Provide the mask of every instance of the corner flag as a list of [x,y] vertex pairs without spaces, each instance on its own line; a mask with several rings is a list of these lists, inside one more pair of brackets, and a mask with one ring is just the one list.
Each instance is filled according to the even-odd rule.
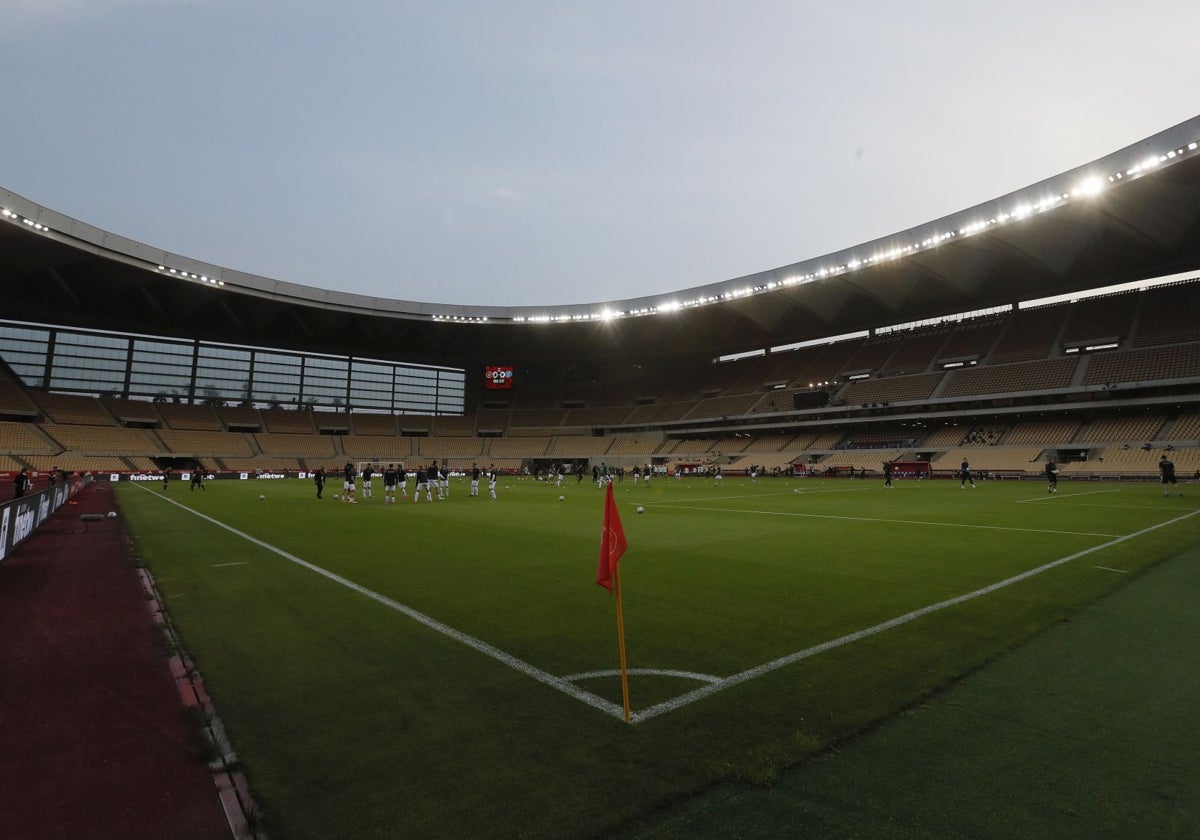
[[618,562],[627,548],[627,544],[617,507],[613,496],[613,486],[607,483],[603,523],[603,528],[597,573],[597,583],[615,595],[620,661],[620,672],[625,722],[630,722],[631,716],[625,643],[623,621],[623,612]]
[[603,528],[597,573],[597,584],[613,592],[612,579],[617,570],[618,561],[626,550],[627,544],[619,514],[613,495],[613,488],[611,482],[607,486],[603,522]]

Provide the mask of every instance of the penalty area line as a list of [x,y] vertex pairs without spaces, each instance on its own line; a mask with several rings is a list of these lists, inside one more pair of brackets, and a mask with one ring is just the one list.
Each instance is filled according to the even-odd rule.
[[470,635],[466,634],[412,608],[354,582],[342,576],[300,558],[161,494],[152,492],[149,488],[141,488],[152,495],[231,533],[298,566],[306,569],[406,616],[432,630],[448,637],[540,682],[613,717],[624,721],[624,707],[582,689],[563,678],[557,677]]
[[987,595],[1078,559],[1192,517],[1200,511],[1193,511],[1175,518],[1143,529],[1058,559],[968,593],[917,609],[878,624],[779,658],[730,676],[639,712],[631,716],[632,722],[638,723],[675,710],[722,690],[748,681],[822,653],[886,631],[938,611]]

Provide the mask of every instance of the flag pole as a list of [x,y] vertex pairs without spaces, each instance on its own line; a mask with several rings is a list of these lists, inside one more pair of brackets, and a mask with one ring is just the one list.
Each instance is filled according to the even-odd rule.
[[612,571],[613,577],[614,593],[616,597],[616,606],[620,661],[620,671],[624,713],[624,719],[627,723],[631,721],[630,703],[627,664],[623,620],[623,612],[621,592],[619,577],[619,570],[615,564]]

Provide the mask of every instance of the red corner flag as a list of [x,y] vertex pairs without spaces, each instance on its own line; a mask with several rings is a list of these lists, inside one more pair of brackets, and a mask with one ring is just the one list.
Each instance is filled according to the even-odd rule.
[[617,506],[614,500],[612,483],[607,485],[603,522],[603,531],[600,547],[597,574],[597,583],[611,592],[613,576],[616,572],[619,559],[626,550],[627,544]]

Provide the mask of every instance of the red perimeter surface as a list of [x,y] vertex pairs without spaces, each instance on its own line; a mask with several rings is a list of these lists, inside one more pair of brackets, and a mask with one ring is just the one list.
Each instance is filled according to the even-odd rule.
[[188,720],[170,671],[163,634],[155,627],[127,545],[122,518],[83,523],[78,515],[117,509],[110,484],[96,481],[61,509],[0,564],[0,835],[9,840],[76,838],[138,840],[215,840],[232,836],[201,746],[198,721]]

